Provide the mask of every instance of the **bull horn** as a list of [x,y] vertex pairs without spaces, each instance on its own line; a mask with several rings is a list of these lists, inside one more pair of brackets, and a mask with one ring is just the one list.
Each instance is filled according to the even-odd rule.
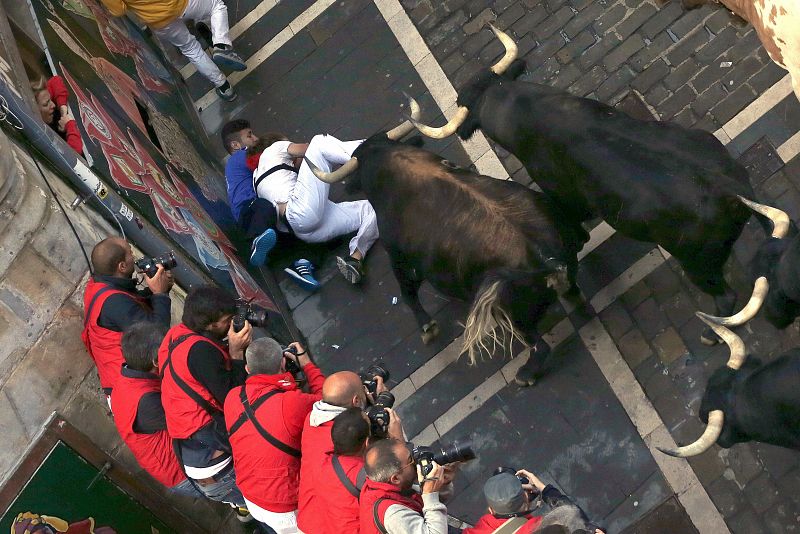
[[692,444],[674,449],[668,449],[657,447],[661,452],[674,457],[684,458],[701,454],[711,447],[718,439],[723,427],[724,419],[724,414],[722,410],[714,410],[709,413],[707,426],[701,437]]
[[765,216],[771,220],[773,224],[773,230],[772,237],[780,239],[784,237],[788,231],[790,223],[790,217],[784,212],[776,208],[754,202],[743,197],[737,195],[740,201],[754,211]]
[[419,105],[414,98],[406,94],[409,101],[409,107],[411,111],[410,118],[386,133],[389,140],[398,140],[400,139],[412,131],[415,127],[415,124],[411,121],[417,121],[420,117],[421,110]]
[[731,326],[738,326],[750,320],[757,314],[765,299],[769,288],[769,284],[766,277],[761,276],[757,279],[750,299],[743,309],[734,315],[729,317],[721,317],[705,315],[707,319],[719,325],[728,327]]
[[412,118],[410,120],[414,126],[424,135],[436,139],[440,139],[445,138],[453,134],[466,119],[469,113],[469,109],[463,106],[459,106],[453,117],[444,126],[436,128],[425,125]]
[[489,23],[489,26],[504,46],[506,51],[503,57],[496,64],[491,67],[491,71],[498,75],[502,75],[517,57],[518,51],[517,46],[513,39],[507,34],[496,28],[493,24]]
[[730,356],[726,366],[734,370],[738,370],[743,364],[746,358],[746,353],[745,344],[739,336],[727,328],[718,324],[711,320],[711,316],[699,311],[695,315],[699,318],[713,330],[730,348]]
[[340,168],[335,171],[328,173],[321,170],[312,162],[306,157],[304,157],[305,162],[316,177],[322,181],[331,184],[336,183],[343,180],[358,169],[358,162],[357,158],[353,157],[348,161],[343,164]]

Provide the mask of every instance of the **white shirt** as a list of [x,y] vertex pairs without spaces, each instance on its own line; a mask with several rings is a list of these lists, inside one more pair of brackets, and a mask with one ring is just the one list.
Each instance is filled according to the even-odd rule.
[[[281,169],[274,172],[262,180],[256,190],[257,197],[270,201],[274,206],[288,201],[294,189],[298,176],[296,172]],[[276,166],[282,164],[293,165],[293,157],[287,152],[291,141],[279,141],[272,144],[264,150],[260,156],[258,166],[254,172],[253,177],[253,185],[263,173]]]

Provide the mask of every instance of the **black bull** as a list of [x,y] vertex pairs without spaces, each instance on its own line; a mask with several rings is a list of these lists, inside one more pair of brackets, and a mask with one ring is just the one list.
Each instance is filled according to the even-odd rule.
[[[717,315],[730,316],[736,303],[736,295],[723,278],[723,268],[736,241],[753,212],[739,200],[755,198],[746,169],[732,158],[722,144],[709,132],[687,129],[672,123],[638,120],[595,100],[580,98],[544,85],[514,80],[526,68],[523,61],[513,61],[516,50],[508,35],[495,31],[507,47],[506,57],[489,71],[479,74],[458,93],[459,110],[454,118],[443,128],[431,128],[415,123],[422,133],[436,138],[456,133],[465,140],[478,128],[520,160],[534,180],[553,201],[564,217],[560,224],[572,226],[572,231],[581,234],[581,244],[588,240],[588,234],[579,227],[581,222],[600,217],[622,234],[637,240],[657,243],[677,259],[692,282],[700,289],[714,298]],[[735,317],[739,321],[751,317],[759,307],[754,303]],[[707,331],[702,340],[712,344],[717,340]],[[760,291],[752,299],[763,298],[764,291]],[[766,219],[758,218],[767,231]]]
[[423,332],[423,341],[430,342],[439,328],[420,304],[418,290],[424,280],[446,295],[473,302],[465,325],[464,347],[473,362],[480,349],[488,350],[485,337],[496,335],[495,323],[508,343],[515,336],[532,347],[531,356],[517,374],[517,383],[530,386],[541,373],[549,348],[535,327],[558,294],[573,288],[578,246],[576,237],[559,232],[548,198],[516,183],[479,175],[454,166],[434,153],[390,139],[386,134],[376,134],[360,145],[353,155],[358,167],[347,179],[348,190],[361,189],[376,211],[381,239],[388,253],[405,302],[411,309]]
[[676,449],[658,449],[673,456],[686,457],[700,454],[716,443],[726,448],[742,442],[757,441],[800,450],[800,390],[797,386],[800,381],[800,350],[794,348],[765,365],[753,358],[747,359],[745,346],[741,338],[732,331],[709,320],[708,315],[698,312],[698,316],[713,328],[729,346],[731,354],[727,365],[715,371],[709,379],[700,409],[700,418],[708,424],[703,435],[693,443]]

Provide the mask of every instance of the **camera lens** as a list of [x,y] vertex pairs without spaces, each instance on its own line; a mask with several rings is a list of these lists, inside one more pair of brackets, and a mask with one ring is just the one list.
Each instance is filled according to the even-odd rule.
[[394,404],[396,399],[392,393],[388,392],[381,392],[375,397],[374,406],[378,406],[386,408],[391,408]]
[[250,322],[252,326],[259,327],[264,326],[267,322],[267,314],[265,310],[255,309],[251,308],[245,316],[248,322]]
[[433,459],[440,465],[444,465],[456,462],[471,460],[477,457],[476,456],[469,442],[460,443],[456,441],[448,447],[442,447],[437,454],[435,454]]

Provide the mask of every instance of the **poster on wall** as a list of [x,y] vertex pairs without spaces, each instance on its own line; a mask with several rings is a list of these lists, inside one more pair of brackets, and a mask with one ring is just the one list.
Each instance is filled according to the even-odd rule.
[[58,534],[163,534],[187,532],[202,532],[202,529],[164,503],[163,499],[149,487],[129,474],[58,414],[52,414],[41,435],[28,451],[6,485],[0,491],[0,531],[15,534],[47,533]]
[[111,17],[98,0],[30,0],[56,73],[63,78],[70,94],[70,104],[79,126],[86,150],[90,154],[95,172],[102,176],[151,223],[162,230],[188,254],[197,260],[219,284],[236,290],[240,296],[276,312],[277,307],[251,276],[240,260],[234,245],[220,228],[232,222],[225,200],[224,178],[203,161],[212,157],[205,147],[192,141],[191,134],[184,126],[192,124],[169,71],[135,26],[128,19]]

